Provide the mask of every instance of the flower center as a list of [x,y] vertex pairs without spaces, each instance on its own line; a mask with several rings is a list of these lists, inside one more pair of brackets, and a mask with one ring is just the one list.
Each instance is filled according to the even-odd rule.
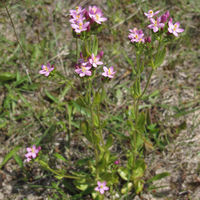
[[79,25],[79,26],[80,31],[83,27],[83,23],[80,22]]
[[96,19],[99,20],[99,18],[100,18],[98,14],[96,14]]
[[86,68],[82,66],[81,68],[83,73],[84,72],[86,71]]
[[100,187],[102,190],[103,186],[103,185],[101,185]]
[[150,9],[149,14],[153,14],[153,11],[151,10]]
[[177,28],[177,24],[175,24],[173,29],[175,32]]
[[157,21],[155,19],[155,23],[154,24],[156,28],[157,25]]
[[47,71],[48,73],[49,70],[47,66],[45,66],[45,71]]
[[136,33],[135,38],[138,39],[138,35]]
[[31,149],[32,153],[35,153],[35,150],[33,148]]
[[108,70],[108,75],[111,75],[111,69]]
[[97,7],[93,7],[92,9],[94,13],[95,13],[97,9],[95,8]]

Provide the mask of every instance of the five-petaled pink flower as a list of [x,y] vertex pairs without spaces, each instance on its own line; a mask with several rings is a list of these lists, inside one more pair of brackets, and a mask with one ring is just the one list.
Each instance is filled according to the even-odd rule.
[[103,62],[100,61],[100,55],[95,56],[92,52],[91,58],[89,59],[89,63],[94,67],[96,68],[98,64],[99,65],[103,65]]
[[46,65],[42,65],[41,68],[43,69],[39,71],[40,74],[44,74],[45,76],[49,76],[50,72],[54,70],[54,66],[49,64],[49,62],[46,67]]
[[75,23],[71,24],[71,26],[74,30],[76,33],[80,33],[87,30],[88,25],[89,27],[90,22],[83,23],[85,22],[82,21],[77,22],[79,23]]
[[26,159],[25,162],[29,162],[33,159],[37,157],[38,154],[41,149],[40,145],[38,148],[34,145],[31,147],[26,148],[28,153],[25,154]]
[[107,20],[107,18],[103,17],[103,13],[102,13],[101,9],[100,9],[96,6],[89,6],[89,11],[88,13],[90,18],[94,21],[99,24],[101,24],[101,22],[103,22]]
[[98,181],[97,184],[98,185],[95,189],[95,191],[97,191],[101,193],[102,194],[104,194],[105,190],[106,191],[110,189],[106,186],[106,181],[102,182]]
[[177,22],[173,25],[172,21],[171,19],[168,23],[168,31],[173,34],[177,37],[178,37],[178,33],[182,33],[184,30],[185,29],[179,28],[180,24],[181,23]]
[[148,13],[144,13],[149,19],[152,18],[160,12],[161,11],[156,11],[154,14],[153,10],[149,10]]
[[108,69],[105,65],[103,68],[104,72],[101,74],[106,77],[113,78],[115,73],[116,73],[114,70],[113,66],[112,66]]
[[132,29],[129,29],[129,33],[130,32],[128,36],[128,37],[131,41],[132,43],[136,42],[140,42],[144,43],[145,42],[144,35],[144,34],[142,30],[139,30],[136,28]]
[[164,23],[161,23],[161,18],[160,17],[156,19],[158,20],[156,20],[152,18],[150,18],[150,20],[151,24],[147,26],[149,27],[147,28],[153,29],[153,32],[158,32],[159,28],[163,28],[164,27]]
[[89,76],[93,75],[92,74],[91,70],[90,72],[91,66],[89,66],[87,62],[85,63],[81,63],[79,67],[78,65],[78,68],[74,71],[78,74],[79,74],[80,77]]

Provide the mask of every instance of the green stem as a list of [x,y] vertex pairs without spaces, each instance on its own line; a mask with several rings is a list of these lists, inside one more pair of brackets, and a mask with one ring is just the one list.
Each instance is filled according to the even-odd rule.
[[[30,66],[29,65],[27,61],[28,60],[26,54],[26,53],[24,49],[21,44],[17,34],[16,29],[14,24],[10,13],[6,5],[5,7],[6,11],[10,20],[12,27],[14,31],[14,32],[17,42],[19,45],[22,51],[25,58],[25,59],[26,66]],[[30,83],[31,85],[32,83],[31,79],[27,70],[25,70],[26,73],[28,77],[28,79]]]
[[152,75],[154,71],[154,69],[152,68],[150,73],[146,84],[144,89],[142,93],[138,99],[138,101],[142,98],[146,91],[149,85]]

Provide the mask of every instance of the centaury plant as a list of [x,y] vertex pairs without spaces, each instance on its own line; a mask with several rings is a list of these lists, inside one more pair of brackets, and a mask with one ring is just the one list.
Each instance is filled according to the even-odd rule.
[[[130,29],[128,37],[133,47],[136,57],[136,64],[132,66],[132,72],[133,76],[132,85],[130,89],[130,93],[132,97],[133,101],[133,105],[129,106],[128,114],[128,118],[127,122],[130,128],[129,133],[131,148],[127,152],[127,166],[119,168],[118,171],[122,178],[127,181],[127,182],[122,189],[121,192],[127,194],[133,188],[134,188],[136,195],[142,191],[144,185],[144,181],[143,179],[146,167],[143,152],[145,144],[151,147],[152,145],[150,141],[144,136],[147,131],[147,114],[145,111],[141,111],[139,108],[141,101],[149,86],[152,75],[159,66],[163,63],[166,53],[166,45],[174,39],[173,35],[177,37],[179,32],[180,33],[184,31],[184,29],[179,28],[180,24],[181,23],[177,22],[173,25],[172,20],[168,11],[159,17],[157,17],[160,11],[156,11],[155,13],[151,10],[149,10],[148,13],[144,13],[148,18],[150,23],[147,27],[153,30],[150,34],[145,37],[144,32],[140,29],[136,28]],[[144,70],[146,70],[146,82],[144,88],[141,87],[141,76]],[[164,175],[168,175],[165,172]]]
[[[128,105],[127,119],[130,147],[126,149],[126,161],[122,162],[111,153],[110,149],[113,145],[113,137],[112,133],[104,134],[105,127],[107,122],[102,116],[103,105],[107,96],[105,86],[116,76],[116,72],[113,66],[106,67],[103,61],[103,51],[99,49],[98,40],[98,33],[102,30],[104,23],[107,19],[103,14],[102,10],[96,6],[90,6],[86,9],[79,6],[75,9],[70,11],[70,20],[73,36],[76,42],[76,64],[74,70],[75,75],[80,78],[81,92],[77,89],[78,96],[70,102],[61,103],[55,100],[59,105],[67,105],[68,113],[69,133],[68,137],[69,141],[68,147],[70,152],[70,142],[71,126],[76,102],[86,111],[86,115],[82,116],[79,129],[83,136],[87,140],[88,150],[93,152],[90,158],[84,160],[84,168],[80,171],[76,172],[71,171],[67,173],[64,169],[53,169],[48,163],[38,142],[31,147],[27,148],[25,163],[31,163],[35,160],[44,168],[55,175],[58,181],[56,184],[52,183],[52,187],[58,191],[65,200],[67,195],[59,187],[60,182],[69,188],[69,186],[63,179],[71,180],[72,187],[76,187],[73,199],[82,199],[89,194],[94,200],[113,199],[119,199],[128,198],[131,190],[135,194],[142,192],[145,183],[144,178],[145,171],[147,167],[144,158],[144,148],[147,144],[153,148],[153,146],[146,136],[148,131],[147,119],[147,115],[145,111],[140,109],[141,102],[149,86],[152,75],[159,66],[163,63],[166,53],[166,47],[168,43],[174,40],[174,35],[177,39],[179,33],[184,31],[180,26],[179,22],[173,23],[168,10],[164,15],[158,16],[160,12],[151,10],[143,14],[148,18],[149,22],[145,31],[137,28],[130,29],[128,37],[133,48],[136,58],[132,65],[132,77],[130,90],[130,94],[133,104]],[[66,77],[58,72],[54,66],[49,63],[41,66],[40,74],[50,78],[58,78],[65,79]],[[56,158],[60,159],[68,164],[68,161],[61,154],[55,154]],[[141,78],[144,74],[146,82],[144,87],[141,86]],[[163,177],[168,174],[164,173],[159,177]],[[76,89],[71,83],[72,88]],[[77,195],[77,188],[79,192]]]

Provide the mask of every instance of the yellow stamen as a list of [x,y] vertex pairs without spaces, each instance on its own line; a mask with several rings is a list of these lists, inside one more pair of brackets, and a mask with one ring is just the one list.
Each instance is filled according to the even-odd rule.
[[109,67],[108,74],[111,75],[111,69]]
[[92,7],[93,12],[95,13],[97,9],[94,7],[93,9]]
[[79,29],[82,29],[83,27],[83,23],[80,22],[79,25]]
[[44,70],[48,72],[49,70],[47,66],[43,67],[46,69]]
[[96,17],[98,21],[99,19],[100,18],[98,14],[96,14]]
[[86,70],[86,68],[82,66],[81,65],[82,71],[83,72],[87,71]]

